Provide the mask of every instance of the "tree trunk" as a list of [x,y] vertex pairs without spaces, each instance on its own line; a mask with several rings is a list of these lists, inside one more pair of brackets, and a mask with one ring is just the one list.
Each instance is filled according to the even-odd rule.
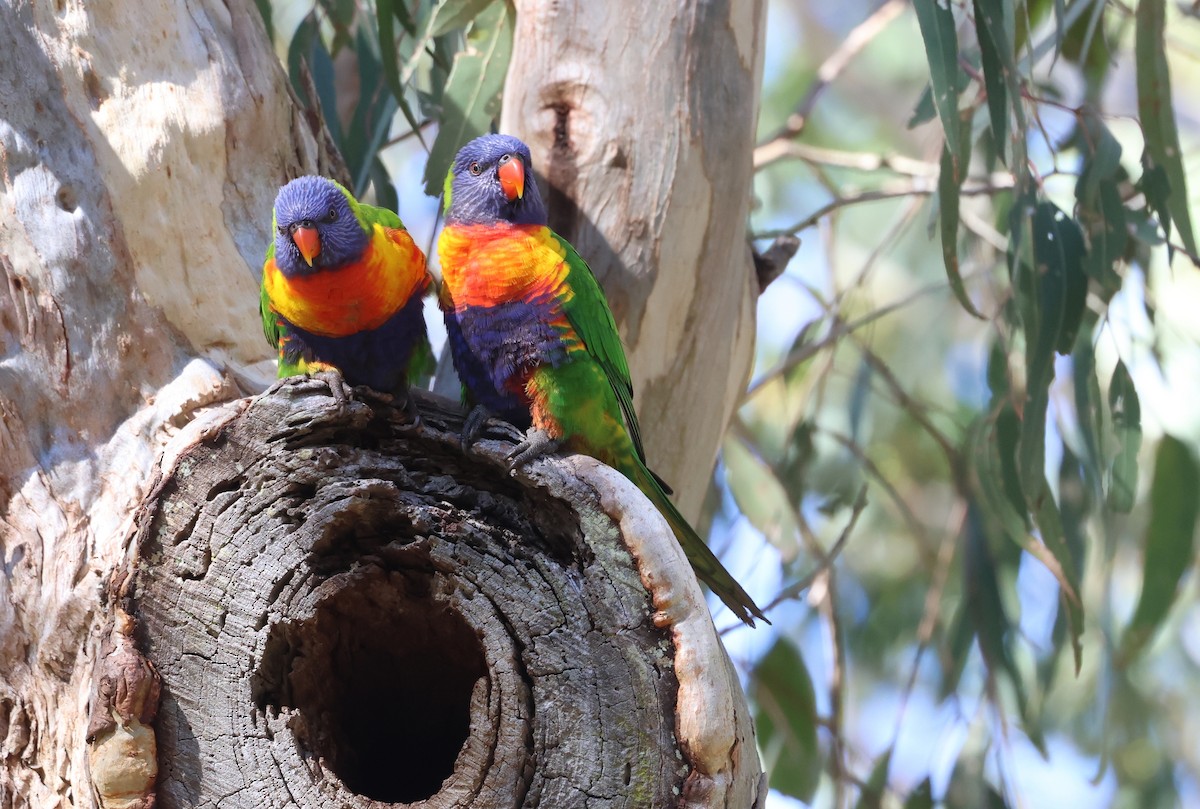
[[237,380],[253,380],[269,356],[258,325],[256,269],[261,263],[273,197],[282,181],[299,173],[324,170],[318,141],[290,98],[286,80],[268,44],[258,12],[249,0],[195,0],[145,4],[63,1],[0,2],[0,507],[0,807],[92,806],[85,743],[94,664],[105,641],[125,650],[124,640],[103,630],[109,616],[98,603],[105,578],[123,563],[131,514],[151,482],[154,461],[164,443],[204,405],[238,396]]
[[197,443],[188,436],[137,521],[141,565],[116,596],[141,624],[137,636],[166,685],[158,723],[160,806],[283,807],[372,807],[372,801],[417,804],[428,809],[587,805],[591,807],[752,806],[760,795],[760,772],[747,710],[694,578],[674,575],[687,562],[665,523],[626,479],[586,457],[544,461],[512,477],[503,458],[510,445],[485,440],[467,456],[460,447],[461,416],[427,402],[421,428],[406,426],[402,412],[357,402],[340,412],[322,384],[294,381],[247,405],[229,409],[222,425],[207,428]]
[[765,0],[667,3],[516,0],[517,20],[513,55],[505,89],[501,129],[529,142],[536,167],[548,183],[551,225],[583,255],[604,287],[627,347],[650,466],[674,486],[682,513],[695,520],[709,483],[717,448],[748,378],[752,359],[758,286],[746,233],[753,172],[751,158],[757,121],[766,9]]
[[[680,789],[689,806],[748,805],[764,796],[743,700],[687,566],[657,514],[622,477],[583,458],[546,463],[514,483],[482,462],[457,456],[443,420],[408,434],[360,403],[331,416],[303,395],[238,401],[273,373],[257,316],[257,278],[275,190],[290,176],[336,171],[320,123],[299,113],[250,0],[177,0],[137,7],[106,1],[0,2],[0,415],[0,809],[151,806],[328,805],[332,795],[365,807],[367,796],[412,798],[423,790],[446,805],[520,805],[514,789],[542,804],[642,805]],[[451,713],[463,738],[413,734],[383,739],[394,746],[418,741],[423,786],[404,793],[371,755],[376,708],[386,728]],[[429,792],[438,772],[453,760],[449,791]],[[636,570],[658,609],[652,626]],[[528,578],[543,586],[523,596],[511,588]],[[257,415],[279,427],[272,435],[253,430]],[[328,463],[315,478],[306,450]],[[384,660],[356,661],[356,647]],[[151,492],[159,468],[171,473]],[[381,458],[383,443],[401,454]]]

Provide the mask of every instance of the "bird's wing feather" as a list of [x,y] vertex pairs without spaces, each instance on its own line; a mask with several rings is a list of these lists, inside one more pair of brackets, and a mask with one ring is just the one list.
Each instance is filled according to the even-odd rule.
[[[278,348],[282,337],[283,327],[276,314],[271,311],[270,301],[265,283],[260,283],[260,312],[264,334],[269,345],[273,348]],[[272,237],[267,250],[264,263],[263,272],[266,273],[266,266],[273,261],[275,253],[274,239]],[[276,230],[273,222],[272,233]]]
[[556,234],[552,234],[562,247],[569,270],[566,280],[573,293],[564,305],[564,311],[569,321],[583,342],[590,356],[601,366],[612,388],[623,413],[628,431],[639,458],[644,462],[645,458],[638,421],[632,402],[633,390],[630,372],[614,319],[603,292],[588,265],[569,243]]

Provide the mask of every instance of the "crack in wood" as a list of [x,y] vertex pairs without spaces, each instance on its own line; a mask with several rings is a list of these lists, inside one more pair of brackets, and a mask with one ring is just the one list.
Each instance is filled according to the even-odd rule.
[[[136,602],[146,654],[163,672],[164,696],[159,723],[160,807],[376,806],[378,801],[423,801],[423,807],[666,806],[683,786],[674,736],[675,681],[670,636],[653,625],[648,599],[617,530],[587,489],[546,461],[512,478],[502,460],[506,445],[486,440],[465,456],[457,439],[462,417],[441,400],[420,397],[424,426],[414,431],[392,407],[353,402],[339,412],[327,394],[296,381],[258,399],[222,428],[224,438],[187,448],[140,515]],[[191,579],[167,574],[194,544],[209,548],[203,575]],[[286,789],[263,788],[283,778]]]

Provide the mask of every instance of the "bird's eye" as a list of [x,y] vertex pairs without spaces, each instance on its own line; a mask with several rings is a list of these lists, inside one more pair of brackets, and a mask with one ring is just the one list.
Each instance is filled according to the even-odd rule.
[[331,208],[326,217],[327,222],[335,222],[338,216],[338,213],[336,208]]
[[288,232],[288,227],[281,225],[277,227],[278,233],[282,236],[287,236]]
[[472,162],[468,168],[469,172],[476,177],[482,173],[482,166],[477,162]]

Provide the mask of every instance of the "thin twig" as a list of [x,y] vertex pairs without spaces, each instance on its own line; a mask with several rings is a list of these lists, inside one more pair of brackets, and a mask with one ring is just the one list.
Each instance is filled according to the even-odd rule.
[[[947,282],[939,281],[916,290],[907,297],[869,313],[852,322],[847,322],[839,316],[835,316],[829,333],[818,342],[807,344],[792,352],[777,365],[765,373],[751,384],[742,398],[743,404],[759,392],[767,385],[832,345],[846,335],[857,331],[888,315],[908,306],[927,295],[947,291]],[[968,280],[981,273],[985,272],[987,268],[982,268],[963,274],[964,280]]]
[[[881,201],[912,196],[929,196],[937,191],[936,179],[928,178],[913,178],[910,182],[886,183],[877,188],[837,197],[807,217],[789,227],[764,231],[754,234],[755,239],[775,238],[781,235],[797,233],[811,227],[830,214],[842,208],[857,204]],[[997,173],[983,181],[967,181],[960,190],[960,196],[988,195],[1012,189],[1016,183],[1010,175]]]
[[859,444],[849,437],[839,432],[828,430],[821,431],[839,443],[845,448],[862,464],[869,474],[883,490],[896,506],[909,529],[915,536],[920,537],[926,534],[925,528],[901,495]]
[[956,472],[959,466],[959,452],[947,436],[930,421],[923,408],[903,387],[892,371],[877,354],[860,341],[856,341],[865,360],[871,367],[885,382],[899,406],[907,412],[934,440],[945,455],[952,474]]
[[816,79],[782,127],[766,140],[769,141],[792,139],[802,132],[817,101],[824,91],[845,69],[849,64],[890,22],[901,14],[908,4],[905,0],[889,0],[850,32],[835,51],[827,57],[818,70]]
[[768,611],[778,606],[785,601],[795,599],[810,588],[830,567],[841,554],[861,514],[868,502],[866,496],[867,488],[864,484],[855,500],[849,520],[839,536],[830,549],[817,555],[818,565],[801,579],[784,588],[766,606],[764,611]]
[[811,164],[868,171],[889,170],[898,174],[910,176],[937,177],[940,167],[935,163],[919,160],[905,155],[847,151],[824,148],[787,140],[775,140],[756,148],[753,155],[754,170],[759,170],[776,162],[788,159],[800,160]]
[[841,636],[841,621],[836,595],[836,569],[830,566],[826,571],[827,583],[825,596],[821,603],[821,612],[828,625],[831,660],[830,680],[829,684],[831,747],[831,773],[834,789],[834,808],[841,809],[846,806],[846,768],[843,727],[844,711],[844,680],[846,668],[846,655]]
[[437,123],[436,119],[428,118],[419,123],[417,129],[410,129],[404,133],[386,141],[380,146],[379,151],[402,142],[412,137],[421,131]]
[[957,514],[952,521],[957,524],[954,530],[945,532],[939,545],[936,564],[932,581],[926,595],[921,622],[917,634],[918,643],[912,667],[901,700],[893,740],[893,745],[898,737],[909,700],[915,688],[921,660],[931,640],[936,626],[941,599],[949,576],[950,565],[957,545],[956,541],[964,529],[967,513],[966,505],[959,500]]
[[[865,289],[868,276],[875,266],[886,248],[892,246],[899,236],[907,230],[915,220],[923,204],[923,200],[918,197],[913,197],[904,205],[895,222],[873,248],[871,252],[863,263],[850,289]],[[839,295],[838,304],[840,305],[842,297],[848,289]]]

